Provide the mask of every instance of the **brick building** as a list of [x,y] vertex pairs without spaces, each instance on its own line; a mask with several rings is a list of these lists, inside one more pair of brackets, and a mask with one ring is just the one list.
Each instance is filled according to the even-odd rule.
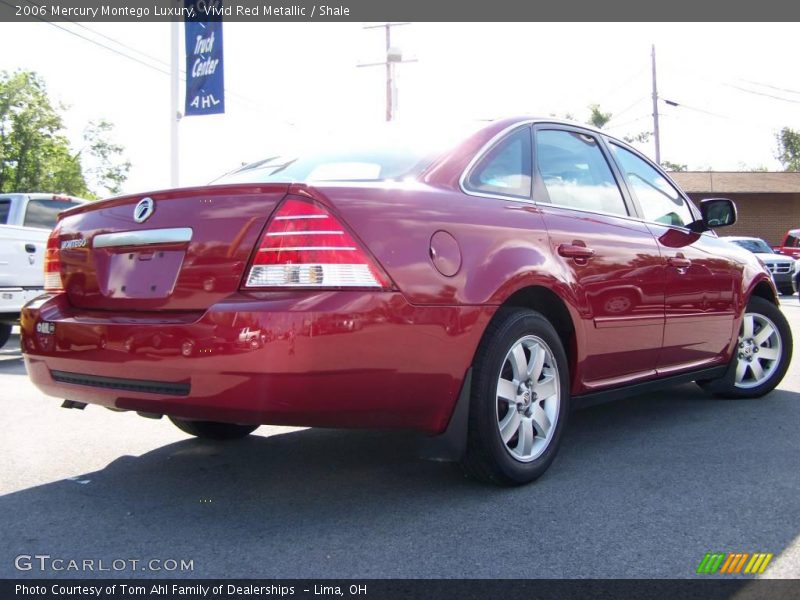
[[736,203],[738,211],[738,223],[719,231],[719,235],[737,235],[761,237],[773,246],[781,243],[787,230],[793,228],[800,228],[800,172],[675,172],[669,174],[693,200],[715,197],[729,198]]

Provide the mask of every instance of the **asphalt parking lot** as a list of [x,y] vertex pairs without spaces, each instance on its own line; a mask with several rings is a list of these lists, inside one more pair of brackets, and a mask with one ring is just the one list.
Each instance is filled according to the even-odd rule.
[[[779,389],[760,401],[718,401],[705,396],[693,383],[574,413],[561,452],[547,475],[531,486],[502,490],[472,483],[451,465],[418,460],[414,441],[403,434],[263,427],[244,441],[216,444],[191,439],[164,419],[156,421],[89,406],[85,411],[60,409],[60,400],[43,396],[28,382],[15,337],[0,353],[2,424],[0,454],[0,577],[186,576],[197,577],[424,577],[429,578],[692,577],[705,552],[771,552],[776,554],[764,577],[800,577],[800,381],[798,355]],[[192,560],[192,572],[124,570],[119,572],[18,571],[14,557],[38,554],[74,560]],[[782,301],[796,338],[800,340],[800,306],[796,297]]]

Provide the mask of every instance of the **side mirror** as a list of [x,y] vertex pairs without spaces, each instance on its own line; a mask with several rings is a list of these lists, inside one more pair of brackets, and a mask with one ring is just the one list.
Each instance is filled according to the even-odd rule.
[[719,198],[700,200],[699,207],[702,215],[701,219],[690,224],[688,227],[692,232],[703,232],[715,228],[727,226],[734,224],[737,218],[737,213],[735,203],[729,199]]

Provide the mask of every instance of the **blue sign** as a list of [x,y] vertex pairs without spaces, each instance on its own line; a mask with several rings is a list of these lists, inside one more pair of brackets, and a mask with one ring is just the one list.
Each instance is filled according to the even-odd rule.
[[224,113],[223,31],[221,17],[211,22],[196,20],[200,18],[206,19],[211,15],[198,11],[197,4],[204,4],[203,0],[199,2],[187,1],[186,5],[195,7],[195,20],[187,18],[185,24],[186,72],[186,98],[184,115],[192,116]]

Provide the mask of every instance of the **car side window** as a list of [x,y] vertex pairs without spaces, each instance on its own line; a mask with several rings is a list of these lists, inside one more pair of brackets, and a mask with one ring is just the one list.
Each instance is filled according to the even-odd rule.
[[471,170],[465,182],[465,189],[472,191],[528,199],[531,195],[532,167],[530,131],[526,126],[515,131],[501,141],[488,151]]
[[792,235],[787,235],[785,243],[785,247],[797,247],[798,245],[799,238]]
[[7,224],[10,210],[10,203],[11,203],[9,199],[0,199],[0,224]]
[[669,181],[644,160],[633,153],[617,145],[611,143],[612,151],[620,166],[632,191],[638,200],[646,221],[654,222],[677,226],[686,226],[695,220],[693,215],[685,200]]
[[622,194],[609,165],[604,156],[595,137],[586,134],[562,130],[537,130],[535,134],[535,153],[538,169],[548,196],[547,201],[553,204],[584,210],[622,215],[629,215]]
[[29,227],[47,229],[52,229],[55,225],[57,217],[60,212],[76,205],[75,203],[63,200],[41,199],[30,199],[27,205],[24,221],[24,226]]

